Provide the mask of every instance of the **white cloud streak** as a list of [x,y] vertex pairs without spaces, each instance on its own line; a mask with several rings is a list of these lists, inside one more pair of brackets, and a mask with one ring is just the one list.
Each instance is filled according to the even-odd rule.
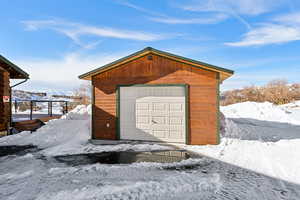
[[160,23],[171,24],[215,24],[225,20],[228,16],[224,14],[219,13],[217,14],[212,14],[201,17],[199,17],[189,18],[191,17],[181,18],[169,16],[165,14],[157,12],[147,9],[144,8],[128,2],[126,1],[119,1],[118,3],[121,5],[131,8],[151,16],[152,17],[147,17],[149,20]]
[[205,12],[222,13],[230,16],[238,20],[241,24],[245,25],[247,29],[251,30],[252,26],[247,22],[243,16],[244,15],[250,16],[254,16],[269,12],[278,7],[285,1],[283,0],[193,0],[192,3],[181,6],[182,9],[190,11],[201,12]]
[[212,12],[223,12],[227,13],[234,12],[239,14],[248,15],[257,15],[265,13],[270,11],[281,4],[282,4],[283,0],[203,0],[199,1],[193,1],[193,3],[189,5],[183,6],[184,11],[185,10],[193,11]]
[[200,18],[181,18],[163,17],[150,17],[149,19],[156,22],[170,24],[215,24],[225,20],[227,17],[227,15],[223,14],[218,14],[214,15]]
[[242,40],[237,42],[233,42],[225,43],[226,45],[239,47],[248,46],[258,46],[274,44],[279,44],[294,41],[300,40],[300,13],[292,13],[290,14],[282,15],[274,18],[273,20],[268,23],[260,24],[256,27],[244,34]]
[[68,37],[72,40],[77,44],[83,47],[88,48],[94,47],[100,41],[92,42],[94,43],[85,44],[81,41],[81,37],[88,35],[95,36],[103,38],[104,37],[121,39],[125,39],[141,41],[151,41],[163,39],[168,36],[160,34],[147,33],[140,31],[136,31],[117,29],[105,27],[101,27],[86,25],[78,23],[70,22],[62,20],[28,20],[22,22],[26,27],[26,29],[32,31],[36,31],[40,29],[49,29],[63,34]]

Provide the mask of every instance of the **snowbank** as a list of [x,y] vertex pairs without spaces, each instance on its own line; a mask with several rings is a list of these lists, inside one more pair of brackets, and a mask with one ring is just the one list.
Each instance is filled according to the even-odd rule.
[[300,124],[300,121],[291,118],[290,113],[288,112],[280,106],[277,106],[269,102],[260,103],[254,102],[242,102],[244,103],[239,103],[221,107],[221,112],[228,118],[244,118],[268,121],[280,122],[283,123]]
[[[267,102],[263,103],[249,102],[245,102],[222,107],[221,110],[225,115],[226,128],[219,145],[193,146],[184,146],[185,149],[199,153],[206,156],[214,158],[227,163],[247,169],[280,179],[299,184],[300,182],[300,123],[292,116],[293,109],[298,109],[298,107],[287,105],[277,106]],[[290,113],[285,109],[288,107],[290,108]],[[300,111],[297,116],[300,117]]]
[[59,119],[51,120],[47,124],[36,131],[32,133],[25,131],[18,134],[0,138],[0,146],[9,145],[25,145],[32,144],[44,150],[41,152],[48,156],[85,153],[109,151],[124,151],[128,150],[139,151],[151,151],[156,150],[171,149],[168,147],[155,144],[140,144],[136,145],[130,144],[108,145],[94,145],[89,143],[88,141],[90,138],[90,123],[91,106],[79,105],[73,110]]
[[86,106],[84,105],[79,105],[65,115],[61,117],[61,119],[74,120],[88,120],[90,119],[91,111],[91,105]]
[[280,107],[287,108],[291,108],[300,109],[300,99],[299,101],[295,101],[287,104],[281,105],[280,106]]
[[287,112],[288,112],[292,119],[293,118],[295,120],[300,121],[300,101],[294,101],[294,102],[287,104],[279,106],[286,111]]

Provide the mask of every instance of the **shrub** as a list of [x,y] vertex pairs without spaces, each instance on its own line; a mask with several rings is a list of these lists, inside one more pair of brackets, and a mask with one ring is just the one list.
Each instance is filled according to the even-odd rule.
[[243,102],[247,101],[262,102],[266,101],[271,102],[275,104],[285,104],[295,100],[300,100],[300,84],[296,83],[296,84],[289,85],[287,81],[277,79],[279,80],[273,80],[261,87],[255,86],[244,87],[243,89],[237,89],[229,91],[224,92],[221,96],[222,96],[221,105],[226,105]]

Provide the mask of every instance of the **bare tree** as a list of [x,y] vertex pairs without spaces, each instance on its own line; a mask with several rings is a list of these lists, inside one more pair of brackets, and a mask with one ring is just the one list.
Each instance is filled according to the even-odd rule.
[[75,100],[79,102],[78,103],[82,104],[87,105],[91,103],[91,86],[88,84],[81,84],[79,88],[74,90],[74,96],[79,97]]
[[296,83],[291,85],[290,86],[286,80],[277,79],[271,81],[264,86],[253,86],[245,87],[242,89],[237,89],[229,91],[224,92],[222,95],[221,105],[227,105],[235,103],[243,102],[247,101],[262,102],[267,101],[271,102],[275,104],[285,104],[290,102],[294,100],[300,100],[300,84]]

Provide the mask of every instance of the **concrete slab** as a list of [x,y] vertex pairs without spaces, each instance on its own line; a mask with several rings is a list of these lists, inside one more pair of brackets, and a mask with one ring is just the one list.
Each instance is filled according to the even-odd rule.
[[145,141],[127,140],[106,140],[94,139],[90,139],[89,142],[95,145],[110,145],[127,144],[133,144],[131,145],[140,144],[155,144],[165,146],[172,147],[176,149],[180,149],[180,145],[173,143],[157,142],[149,141]]

